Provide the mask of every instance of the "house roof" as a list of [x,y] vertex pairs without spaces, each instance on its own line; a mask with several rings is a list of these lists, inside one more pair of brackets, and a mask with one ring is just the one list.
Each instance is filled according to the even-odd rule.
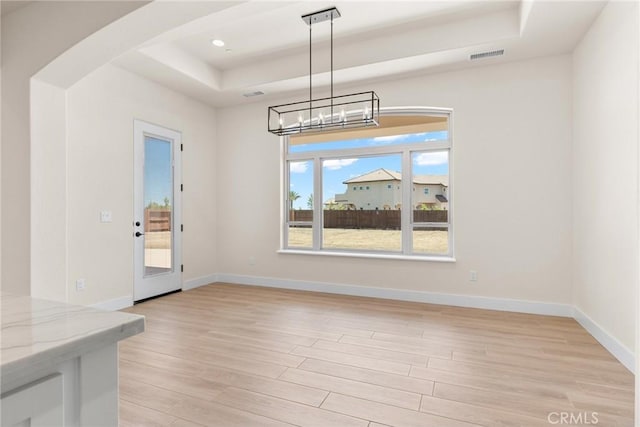
[[[356,177],[355,177],[343,182],[345,184],[385,181],[402,181],[402,176],[400,172],[392,171],[382,168],[381,168]],[[421,184],[425,185],[427,184],[448,186],[448,175],[415,175],[413,182],[416,184]]]
[[397,180],[397,181],[401,180],[401,175],[399,172],[391,171],[381,168],[356,177],[355,177],[343,182],[345,184],[365,182],[388,181]]
[[413,183],[418,184],[438,184],[448,186],[448,175],[415,175]]

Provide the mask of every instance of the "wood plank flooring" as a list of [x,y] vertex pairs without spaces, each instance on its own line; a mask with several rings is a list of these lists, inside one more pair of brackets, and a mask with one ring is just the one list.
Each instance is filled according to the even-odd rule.
[[564,412],[583,419],[595,415],[601,426],[632,426],[634,413],[634,377],[572,319],[244,286],[215,284],[145,302],[125,311],[146,315],[146,332],[120,343],[120,425],[125,426],[360,426],[364,427],[403,426],[548,426]]

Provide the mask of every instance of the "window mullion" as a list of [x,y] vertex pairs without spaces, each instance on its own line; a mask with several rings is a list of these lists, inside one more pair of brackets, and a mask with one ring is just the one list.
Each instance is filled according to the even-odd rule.
[[287,160],[287,156],[289,143],[289,137],[287,136],[280,138],[280,146],[281,166],[280,171],[281,177],[280,182],[283,183],[281,190],[281,225],[282,231],[280,236],[281,240],[281,247],[289,247],[289,228],[288,224],[289,220],[289,213],[288,209],[289,199],[289,164]]
[[320,158],[316,156],[313,160],[314,164],[314,168],[313,187],[314,195],[313,199],[314,203],[313,210],[313,250],[320,250],[322,246],[323,207],[322,198],[323,200],[322,190],[322,162]]
[[402,153],[402,179],[401,183],[402,187],[401,223],[402,243],[402,254],[412,254],[412,230],[411,217],[412,209],[411,205],[412,193],[412,186],[411,153],[409,150],[405,149]]

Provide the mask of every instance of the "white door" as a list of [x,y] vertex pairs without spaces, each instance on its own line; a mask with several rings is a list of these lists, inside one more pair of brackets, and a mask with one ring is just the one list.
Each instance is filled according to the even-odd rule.
[[180,170],[181,136],[179,132],[141,121],[135,120],[134,125],[134,213],[133,235],[135,255],[134,282],[134,302],[180,289],[182,285],[181,269],[181,175]]

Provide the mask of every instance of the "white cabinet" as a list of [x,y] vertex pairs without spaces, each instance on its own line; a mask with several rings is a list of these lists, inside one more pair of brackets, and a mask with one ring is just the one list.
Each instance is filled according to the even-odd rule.
[[20,426],[41,427],[60,426],[64,425],[63,412],[63,380],[61,374],[55,374],[16,389],[1,396],[0,400],[2,411],[0,425],[9,427]]
[[1,304],[0,353],[0,425],[23,427],[55,426],[74,427],[84,426],[97,427],[118,426],[118,341],[144,331],[144,317],[132,314],[116,312],[110,312],[27,297],[9,295],[0,293]]

